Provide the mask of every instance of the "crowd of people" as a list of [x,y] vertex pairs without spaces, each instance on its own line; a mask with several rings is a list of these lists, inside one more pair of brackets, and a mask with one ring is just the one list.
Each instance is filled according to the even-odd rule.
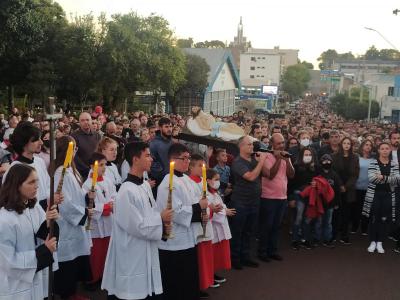
[[[226,281],[219,272],[232,269],[257,268],[260,263],[283,260],[279,243],[283,219],[287,220],[293,250],[350,246],[354,234],[368,235],[370,244],[365,246],[366,252],[383,254],[390,248],[400,254],[400,187],[399,154],[400,132],[395,124],[381,124],[345,120],[330,112],[327,103],[316,99],[301,102],[295,110],[281,117],[254,116],[241,111],[230,116],[215,116],[218,121],[238,124],[247,133],[237,141],[237,151],[199,144],[181,140],[179,134],[185,127],[187,117],[174,114],[154,115],[139,112],[123,115],[116,111],[106,114],[99,105],[92,111],[65,115],[56,122],[56,159],[50,162],[50,123],[42,116],[27,112],[20,114],[16,108],[7,119],[0,114],[0,175],[2,179],[0,200],[0,299],[42,299],[47,297],[49,266],[54,270],[54,293],[63,299],[86,299],[79,292],[78,283],[83,283],[86,290],[105,289],[109,299],[144,299],[191,300],[208,298],[207,289],[221,287]],[[54,205],[50,205],[50,177],[54,177]],[[66,163],[69,153],[72,157],[71,163]]]

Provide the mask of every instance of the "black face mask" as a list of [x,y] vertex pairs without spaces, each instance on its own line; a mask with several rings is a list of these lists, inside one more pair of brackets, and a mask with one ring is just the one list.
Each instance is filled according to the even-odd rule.
[[44,139],[43,144],[46,148],[50,148],[50,140],[45,140]]
[[329,163],[324,163],[326,164],[322,164],[322,168],[326,170],[332,169],[331,168],[331,164]]

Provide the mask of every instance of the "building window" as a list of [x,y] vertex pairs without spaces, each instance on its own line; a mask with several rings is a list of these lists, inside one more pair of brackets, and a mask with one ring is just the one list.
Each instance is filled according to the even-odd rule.
[[388,87],[388,96],[394,96],[394,87]]
[[265,57],[261,58],[265,60],[266,58]]
[[256,57],[251,57],[251,61],[255,61],[254,62],[256,61]]
[[250,78],[253,79],[254,79],[254,75],[250,75]]
[[264,78],[264,75],[261,75],[262,78]]
[[262,67],[262,69],[265,69],[265,67]]
[[260,77],[260,75],[257,75],[257,77]]
[[250,70],[255,70],[255,67],[253,65],[251,68],[250,66]]

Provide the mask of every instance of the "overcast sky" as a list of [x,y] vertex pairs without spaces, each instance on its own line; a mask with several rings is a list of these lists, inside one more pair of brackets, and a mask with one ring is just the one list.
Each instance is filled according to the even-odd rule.
[[194,37],[195,42],[216,39],[229,43],[236,34],[239,18],[243,16],[244,34],[255,48],[271,48],[275,46],[292,49],[300,49],[299,55],[300,59],[315,63],[320,53],[330,48],[343,52],[351,51],[356,54],[362,54],[372,43],[378,48],[392,48],[389,44],[375,32],[365,30],[364,26],[376,29],[400,49],[400,13],[397,17],[391,13],[396,8],[400,9],[400,0],[279,0],[275,1],[265,0],[115,0],[57,0],[68,14],[86,14],[91,12],[96,15],[102,12],[106,12],[108,16],[115,13],[125,13],[131,10],[136,11],[141,15],[146,16],[153,12],[167,19],[178,38]]

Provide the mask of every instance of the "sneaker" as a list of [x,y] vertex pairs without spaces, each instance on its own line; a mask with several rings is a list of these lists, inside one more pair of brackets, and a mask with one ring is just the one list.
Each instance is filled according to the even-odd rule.
[[259,266],[259,264],[257,262],[253,261],[250,259],[243,261],[243,266],[254,268],[258,268]]
[[368,236],[368,233],[366,232],[362,232],[362,236]]
[[211,285],[209,286],[212,288],[217,288],[221,286],[219,283],[214,280],[214,283]]
[[396,242],[399,240],[395,237],[393,236],[388,236],[388,239],[390,239]]
[[339,241],[344,245],[351,245],[351,243],[348,238],[343,238]]
[[369,253],[374,253],[376,249],[376,242],[372,241],[370,244],[370,245],[367,250]]
[[267,263],[271,261],[270,260],[268,256],[269,255],[263,254],[259,254],[258,257],[258,259],[262,261]]
[[399,246],[395,248],[392,250],[397,253],[400,253],[400,246]]
[[306,249],[309,250],[311,250],[315,247],[308,241],[306,241],[302,243],[301,246]]
[[209,294],[203,291],[200,291],[199,294],[199,298],[202,299],[208,299],[210,297]]
[[383,248],[382,242],[377,242],[376,245],[376,249],[378,253],[383,254],[385,253],[385,250]]
[[214,275],[214,282],[219,283],[225,283],[227,281],[226,278],[224,278],[215,274]]
[[293,241],[291,244],[292,249],[298,251],[300,248],[299,242],[297,241]]
[[324,247],[332,249],[335,248],[335,247],[333,243],[334,242],[328,241],[327,242],[323,242],[322,244]]
[[284,260],[283,259],[283,257],[277,254],[271,254],[273,255],[269,255],[269,258],[273,260],[280,261]]
[[349,232],[352,234],[356,234],[358,232],[353,230]]

